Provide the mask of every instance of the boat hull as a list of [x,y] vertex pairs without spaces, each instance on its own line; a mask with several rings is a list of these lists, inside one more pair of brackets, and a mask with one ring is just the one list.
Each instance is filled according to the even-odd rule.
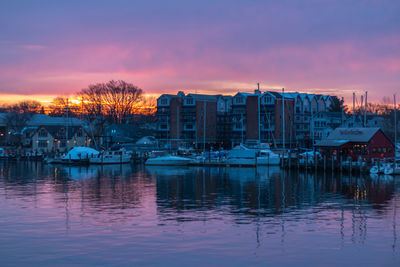
[[226,160],[226,164],[229,166],[256,166],[256,163],[254,158],[229,158]]
[[90,163],[93,164],[123,164],[130,163],[130,157],[114,158],[106,158],[98,157],[96,158],[90,158]]
[[265,166],[278,165],[280,164],[280,158],[278,157],[257,157],[257,165]]

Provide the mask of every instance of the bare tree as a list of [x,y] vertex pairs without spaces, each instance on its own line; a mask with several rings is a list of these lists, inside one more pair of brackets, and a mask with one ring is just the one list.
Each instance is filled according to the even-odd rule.
[[9,106],[4,110],[8,113],[5,117],[5,123],[7,128],[9,132],[15,133],[19,132],[26,126],[28,122],[34,114],[41,113],[43,107],[40,102],[32,100],[24,100]]
[[143,96],[140,101],[138,101],[136,105],[134,105],[135,114],[150,115],[150,116],[155,114],[156,111],[157,101],[156,97],[152,96]]
[[83,99],[83,104],[85,112],[90,119],[104,117],[112,123],[125,123],[135,112],[134,106],[142,100],[143,90],[134,85],[121,80],[117,81],[112,80],[106,83],[101,83],[93,85],[89,85],[88,88],[83,89],[79,94]]
[[102,113],[104,112],[103,105],[103,95],[105,91],[104,86],[104,84],[99,83],[101,84],[90,85],[86,88],[81,90],[78,95],[80,96],[83,102],[85,113],[88,119],[91,121],[97,118],[102,117],[106,114]]
[[24,100],[8,107],[8,112],[12,112],[22,114],[37,114],[41,112],[42,108],[42,106],[40,102],[33,100]]

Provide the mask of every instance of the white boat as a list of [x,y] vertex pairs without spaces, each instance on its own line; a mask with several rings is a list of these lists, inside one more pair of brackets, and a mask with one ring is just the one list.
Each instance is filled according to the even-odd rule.
[[113,150],[107,150],[102,152],[97,155],[97,157],[93,157],[89,158],[90,163],[93,164],[119,164],[130,163],[131,157],[131,153],[127,152],[126,150],[122,148],[123,149]]
[[191,163],[192,163],[192,159],[178,156],[166,155],[167,156],[162,156],[153,158],[149,158],[145,163],[146,165],[150,165],[169,166],[185,166]]
[[275,153],[270,150],[260,150],[259,156],[257,158],[256,164],[264,166],[265,165],[279,165],[280,163],[280,159],[279,155]]
[[75,147],[69,151],[66,156],[62,158],[62,163],[73,164],[88,164],[91,157],[97,157],[99,153],[100,152],[92,148],[86,147]]
[[382,165],[381,163],[379,167],[378,164],[375,164],[372,168],[371,166],[370,173],[373,174],[383,174],[385,170],[389,165],[390,168],[390,163],[382,163]]
[[396,161],[395,163],[387,165],[384,171],[384,174],[387,175],[400,175],[400,161]]
[[275,154],[269,149],[258,149],[248,148],[241,144],[228,152],[227,154],[225,163],[230,166],[255,166],[259,165],[263,166],[268,165],[279,165],[280,161],[279,155]]
[[227,154],[225,163],[229,166],[256,166],[256,159],[258,155],[259,150],[255,149],[250,149],[244,146],[244,145],[240,145],[233,148],[235,149],[229,150]]
[[370,174],[378,174],[379,172],[379,167],[377,165],[373,165],[375,166],[371,167],[370,172]]

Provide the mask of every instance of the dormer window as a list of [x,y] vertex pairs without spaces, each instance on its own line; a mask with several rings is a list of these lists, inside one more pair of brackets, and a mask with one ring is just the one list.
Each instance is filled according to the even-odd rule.
[[240,104],[244,103],[244,100],[242,96],[240,96],[236,98],[236,103]]
[[194,103],[194,102],[193,98],[187,98],[186,100],[186,104],[189,105],[193,105]]

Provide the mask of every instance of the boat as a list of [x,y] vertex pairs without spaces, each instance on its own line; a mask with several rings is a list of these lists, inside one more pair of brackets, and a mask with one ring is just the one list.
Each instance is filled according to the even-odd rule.
[[228,152],[227,157],[225,163],[230,166],[255,166],[256,164],[256,159],[258,154],[258,150],[256,149],[251,149],[247,148],[242,145],[240,145],[229,151]]
[[166,155],[165,156],[161,156],[153,158],[150,158],[146,160],[145,165],[149,165],[168,166],[186,166],[191,163],[192,163],[193,160],[189,158],[182,157],[178,156]]
[[280,159],[279,155],[275,153],[268,149],[263,149],[265,150],[260,150],[259,155],[257,158],[256,164],[259,165],[279,165],[280,163]]
[[371,167],[370,172],[372,174],[383,174],[385,170],[389,165],[390,167],[390,163],[384,163],[380,164],[376,164]]
[[90,157],[88,161],[92,164],[119,164],[130,163],[132,157],[131,153],[130,153],[123,148],[119,148],[117,149],[113,149],[100,152],[96,157]]
[[207,152],[193,158],[193,162],[192,163],[196,165],[220,165],[225,164],[226,156],[227,155],[226,151],[215,151],[213,152]]
[[399,160],[397,161],[396,161],[392,164],[388,164],[385,169],[384,172],[385,175],[400,175],[400,160]]
[[80,165],[85,164],[89,164],[89,162],[90,158],[97,157],[99,153],[100,152],[92,148],[86,147],[74,147],[69,151],[65,157],[63,157],[61,162],[65,164],[76,164]]
[[280,157],[269,149],[267,148],[262,149],[254,148],[249,148],[241,144],[231,150],[227,152],[225,163],[230,166],[256,166],[261,165],[259,166],[274,165],[279,165],[280,161]]

